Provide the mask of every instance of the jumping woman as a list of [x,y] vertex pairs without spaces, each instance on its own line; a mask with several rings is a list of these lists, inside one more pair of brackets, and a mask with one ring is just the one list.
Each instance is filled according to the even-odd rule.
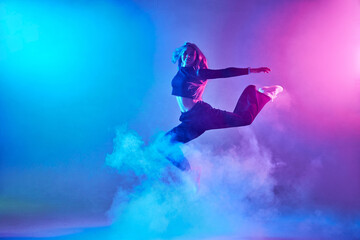
[[[237,68],[233,67],[216,70],[208,69],[207,61],[204,55],[198,47],[192,43],[187,42],[175,50],[172,59],[173,63],[178,63],[178,72],[172,80],[172,95],[175,95],[181,111],[180,121],[182,123],[169,131],[165,135],[172,145],[186,143],[198,137],[208,130],[250,125],[267,102],[276,98],[277,94],[283,91],[282,87],[277,85],[258,89],[253,85],[246,87],[238,100],[233,112],[228,112],[214,108],[202,100],[202,95],[208,79],[235,77],[252,73],[269,73],[270,69],[266,67],[256,68]],[[173,151],[166,154],[167,159],[171,161],[175,166],[184,171],[187,171],[191,169],[189,162],[179,151]]]

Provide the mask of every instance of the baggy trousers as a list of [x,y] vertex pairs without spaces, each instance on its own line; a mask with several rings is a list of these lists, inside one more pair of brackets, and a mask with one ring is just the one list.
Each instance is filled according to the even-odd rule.
[[[197,102],[190,110],[181,114],[180,118],[181,124],[167,132],[165,136],[169,137],[171,143],[186,143],[202,135],[206,130],[217,129],[250,125],[266,103],[272,99],[264,94],[257,91],[255,85],[251,85],[245,88],[238,101],[233,112],[229,112],[211,107],[210,105],[202,101]],[[176,153],[178,160],[170,156],[167,157],[174,165],[182,170],[189,170],[190,166],[186,158],[181,153]]]

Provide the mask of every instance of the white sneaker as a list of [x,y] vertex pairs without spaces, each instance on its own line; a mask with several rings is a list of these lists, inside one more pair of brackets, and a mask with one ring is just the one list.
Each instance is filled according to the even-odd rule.
[[259,92],[264,94],[271,98],[272,103],[277,96],[277,95],[283,91],[283,87],[279,85],[276,85],[272,86],[265,86],[258,89]]

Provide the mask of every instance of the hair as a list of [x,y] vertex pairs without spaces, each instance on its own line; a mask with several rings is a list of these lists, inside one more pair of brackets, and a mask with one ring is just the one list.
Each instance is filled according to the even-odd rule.
[[185,52],[187,48],[191,47],[192,48],[196,51],[196,58],[194,63],[193,66],[196,70],[201,69],[208,69],[207,60],[205,56],[199,48],[194,43],[186,42],[183,45],[175,50],[172,57],[172,62],[174,63],[178,62],[178,69],[180,69],[182,62],[181,55]]
[[[181,57],[186,50],[186,49],[190,47],[194,49],[196,53],[196,58],[194,63],[192,67],[196,70],[203,69],[208,69],[207,60],[205,56],[199,48],[194,44],[195,43],[185,42],[182,46],[178,48],[173,52],[172,61],[175,64],[177,61],[179,70],[182,66],[182,59]],[[194,94],[194,99],[198,100],[202,100],[202,94],[207,83],[207,79],[205,79],[200,81],[200,83],[190,83],[189,89],[196,88],[196,90]]]

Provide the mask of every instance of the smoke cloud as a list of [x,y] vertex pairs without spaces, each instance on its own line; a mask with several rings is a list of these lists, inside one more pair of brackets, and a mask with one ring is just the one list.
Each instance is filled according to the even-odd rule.
[[[114,141],[114,152],[107,157],[107,164],[116,169],[121,176],[131,185],[120,186],[109,214],[113,219],[112,234],[125,239],[205,239],[211,237],[218,236],[222,239],[228,237],[287,237],[292,236],[307,237],[354,236],[360,232],[358,226],[352,222],[343,222],[331,213],[318,210],[311,212],[300,208],[292,210],[283,205],[275,191],[277,182],[273,175],[275,168],[283,166],[281,162],[273,160],[271,151],[259,143],[254,132],[249,128],[241,132],[237,144],[226,149],[217,150],[209,146],[192,143],[181,146],[182,150],[192,166],[192,172],[182,172],[174,166],[156,150],[162,147],[161,133],[153,143],[145,144],[137,133],[121,126],[117,131],[117,135]],[[306,197],[306,186],[299,186],[293,193],[292,198],[303,202]],[[317,166],[321,166],[321,160],[317,159],[312,162]],[[201,175],[199,186],[196,181],[197,175]]]

